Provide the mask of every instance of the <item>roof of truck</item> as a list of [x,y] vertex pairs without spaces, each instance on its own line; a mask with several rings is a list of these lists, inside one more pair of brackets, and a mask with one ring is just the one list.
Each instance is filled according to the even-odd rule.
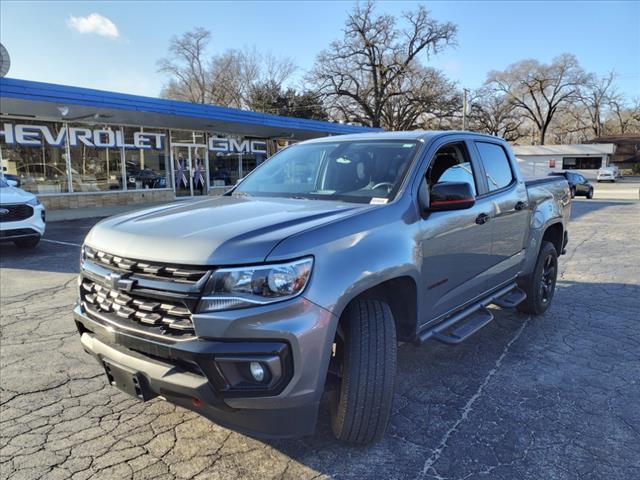
[[457,131],[455,130],[443,131],[413,130],[411,131],[398,131],[390,132],[382,131],[324,137],[314,139],[305,141],[304,143],[311,143],[334,142],[337,138],[341,141],[374,140],[422,140],[424,141],[431,140],[437,137],[455,134],[464,134],[477,136],[481,136],[493,139],[499,139],[497,137],[476,132],[466,131]]

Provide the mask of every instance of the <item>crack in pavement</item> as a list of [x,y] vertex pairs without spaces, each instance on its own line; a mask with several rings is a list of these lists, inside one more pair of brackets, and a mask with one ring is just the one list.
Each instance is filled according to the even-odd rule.
[[487,385],[496,374],[500,368],[513,343],[519,338],[531,319],[528,315],[527,317],[511,340],[507,344],[504,348],[501,354],[495,362],[494,366],[488,373],[474,394],[469,399],[464,406],[460,416],[451,427],[447,430],[438,443],[436,448],[431,455],[425,462],[418,478],[424,478],[429,470],[433,470],[436,477],[439,480],[444,479],[434,470],[433,466],[440,458],[446,447],[449,439],[457,430],[460,424],[466,420],[473,408],[474,403],[481,397]]

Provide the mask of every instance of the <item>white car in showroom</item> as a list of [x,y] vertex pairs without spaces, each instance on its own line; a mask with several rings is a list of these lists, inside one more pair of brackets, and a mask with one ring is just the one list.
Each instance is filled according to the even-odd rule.
[[34,248],[39,242],[45,231],[45,209],[35,195],[10,185],[4,177],[0,174],[0,242],[11,241],[21,248]]

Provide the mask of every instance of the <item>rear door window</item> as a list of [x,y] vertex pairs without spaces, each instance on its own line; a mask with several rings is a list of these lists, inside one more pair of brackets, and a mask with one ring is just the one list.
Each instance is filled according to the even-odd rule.
[[512,183],[514,179],[509,160],[505,151],[502,146],[496,144],[485,142],[476,142],[476,143],[487,178],[488,187],[490,192],[504,188]]

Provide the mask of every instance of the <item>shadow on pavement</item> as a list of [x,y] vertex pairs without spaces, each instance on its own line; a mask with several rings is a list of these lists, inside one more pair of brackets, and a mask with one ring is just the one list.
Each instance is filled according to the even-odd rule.
[[[572,433],[585,432],[577,442],[585,449],[611,452],[611,465],[622,465],[634,461],[624,449],[613,447],[612,441],[621,446],[636,439],[637,431],[630,427],[640,421],[638,412],[632,406],[639,387],[626,383],[640,366],[637,350],[640,330],[636,315],[640,308],[640,284],[559,282],[554,305],[542,316],[532,317],[509,310],[496,310],[496,320],[457,348],[431,342],[423,346],[404,345],[399,348],[397,379],[392,418],[384,438],[377,444],[365,447],[344,445],[337,442],[331,433],[329,402],[323,401],[315,435],[296,440],[270,440],[265,443],[321,474],[343,478],[416,478],[451,427],[456,426],[435,463],[438,473],[446,478],[462,478],[492,467],[494,449],[509,458],[522,459],[525,470],[542,472],[546,479],[584,468],[584,458],[552,454],[555,438],[571,438]],[[492,478],[510,479],[513,472],[496,472]],[[542,453],[532,454],[524,461],[523,453],[531,447]],[[608,411],[602,404],[614,403],[616,408]],[[610,299],[614,295],[621,299],[613,306]],[[616,335],[602,333],[610,332],[615,320]],[[504,444],[506,438],[516,439],[510,444]],[[601,472],[616,475],[615,471],[597,470]],[[615,372],[603,377],[601,371]],[[576,405],[580,406],[580,415],[576,415]],[[594,397],[584,396],[588,390]],[[457,462],[464,457],[468,462]]]
[[78,273],[79,265],[80,246],[89,231],[100,218],[87,219],[47,223],[45,236],[34,249],[24,249],[18,248],[11,242],[0,243],[0,268],[4,268],[61,273]]
[[571,220],[575,220],[588,213],[594,213],[600,210],[611,207],[627,205],[631,205],[635,203],[633,200],[626,201],[606,200],[578,200],[574,199],[572,202]]

